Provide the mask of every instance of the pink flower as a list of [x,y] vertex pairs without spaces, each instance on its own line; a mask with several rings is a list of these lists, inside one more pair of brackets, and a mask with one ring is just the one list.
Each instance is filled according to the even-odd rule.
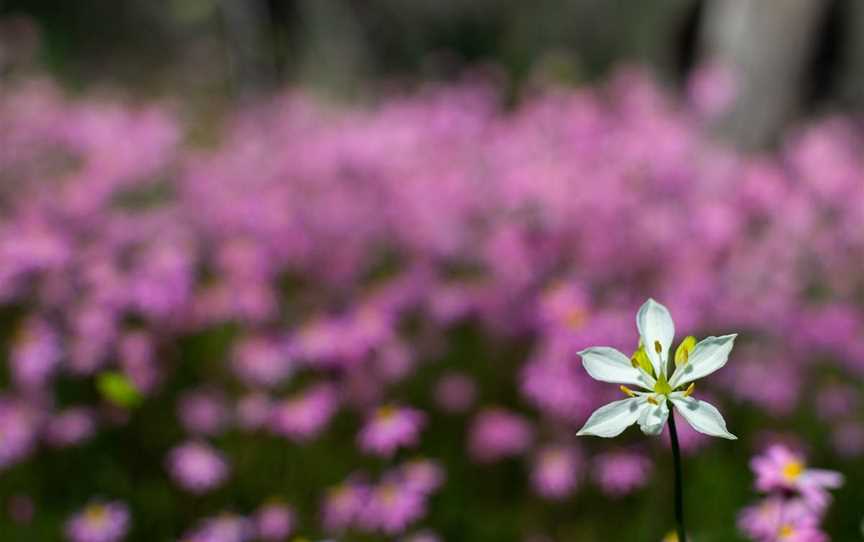
[[359,518],[368,499],[370,491],[366,485],[354,481],[349,481],[327,491],[322,508],[322,521],[325,529],[329,532],[334,533],[344,531],[353,525]]
[[62,346],[58,333],[42,319],[32,319],[23,326],[13,346],[11,354],[10,365],[15,383],[22,388],[39,388],[47,384],[57,370],[62,354]]
[[256,526],[257,537],[263,540],[276,542],[284,540],[293,532],[296,521],[294,512],[292,508],[286,505],[277,502],[263,505],[256,513],[254,519]]
[[220,433],[225,429],[228,419],[228,412],[224,396],[215,390],[200,389],[184,393],[180,398],[177,409],[178,418],[185,429],[190,433],[200,435],[215,435]]
[[71,408],[57,414],[47,421],[45,429],[45,438],[52,446],[63,447],[77,445],[87,440],[95,433],[96,425],[93,413],[87,408]]
[[541,450],[536,456],[532,476],[532,484],[536,492],[541,496],[552,499],[561,499],[570,494],[575,488],[578,481],[580,466],[580,459],[573,448],[561,446],[550,446]]
[[235,416],[240,427],[247,430],[254,430],[259,429],[266,425],[270,420],[272,416],[273,403],[271,399],[268,395],[261,393],[252,393],[239,399],[236,405],[235,412]]
[[640,454],[628,452],[611,452],[595,457],[593,478],[605,494],[616,497],[626,495],[646,485],[651,472],[651,462]]
[[273,387],[278,385],[290,375],[293,369],[293,363],[286,345],[278,341],[266,337],[254,336],[243,339],[235,345],[233,356],[233,368],[235,372],[243,381],[252,386]]
[[397,534],[405,531],[409,525],[422,517],[426,511],[425,496],[407,485],[401,483],[397,480],[385,480],[371,491],[368,500],[360,518],[360,525],[365,529],[371,531],[381,531],[389,535]]
[[189,441],[173,449],[168,456],[168,464],[171,475],[180,486],[192,493],[205,493],[214,489],[221,485],[227,477],[229,472],[229,467],[227,462],[220,453],[206,443],[198,441]]
[[825,542],[829,537],[819,529],[819,518],[807,504],[800,500],[793,499],[787,500],[782,497],[777,496],[767,498],[759,503],[744,509],[738,517],[738,528],[749,537],[759,542]]
[[492,462],[524,453],[529,447],[533,440],[533,430],[529,422],[522,416],[497,408],[484,410],[476,416],[470,428],[469,445],[469,452],[476,461],[484,463]]
[[591,308],[589,294],[583,286],[575,283],[561,282],[553,285],[545,290],[539,300],[539,324],[548,332],[564,334],[572,334],[584,327],[589,318]]
[[849,421],[840,423],[833,428],[832,433],[832,443],[838,454],[847,457],[860,457],[864,452],[864,427],[859,421]]
[[446,412],[453,413],[459,413],[466,412],[472,405],[476,397],[476,386],[473,380],[469,377],[460,373],[450,372],[442,376],[438,381],[435,388],[435,399],[438,406]]
[[217,517],[205,519],[195,530],[187,534],[182,538],[182,542],[248,542],[252,540],[255,534],[254,524],[248,519],[234,514],[224,514]]
[[801,494],[805,502],[816,510],[824,510],[830,501],[830,494],[828,490],[840,487],[843,482],[843,477],[839,472],[819,469],[808,469],[804,457],[793,452],[785,446],[777,444],[769,447],[763,455],[754,457],[751,461],[751,467],[756,475],[756,487],[759,491],[768,492],[780,490],[797,492]]
[[400,473],[403,484],[422,494],[429,494],[437,490],[443,485],[445,478],[445,474],[443,468],[437,463],[433,461],[424,459],[416,459],[403,464],[400,468]]
[[273,431],[292,440],[303,442],[313,439],[323,430],[337,410],[338,398],[333,388],[325,384],[321,384],[308,389],[292,399],[285,400],[275,405],[272,411],[271,427]]
[[30,454],[35,444],[39,425],[39,415],[29,405],[16,401],[0,399],[0,469],[19,462]]
[[92,503],[82,511],[69,519],[66,525],[66,537],[72,542],[117,542],[124,539],[129,529],[130,523],[130,514],[125,504],[119,502]]
[[425,416],[421,411],[411,408],[392,406],[388,405],[380,407],[369,417],[358,438],[361,449],[379,456],[391,456],[399,447],[408,447],[416,445],[419,438],[419,434],[425,422]]

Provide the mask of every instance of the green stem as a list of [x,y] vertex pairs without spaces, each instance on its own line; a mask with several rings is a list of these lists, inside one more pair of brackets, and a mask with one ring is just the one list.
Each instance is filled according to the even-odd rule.
[[668,423],[672,448],[675,476],[675,511],[677,535],[679,542],[686,542],[687,539],[684,524],[683,501],[683,486],[681,458],[677,431],[675,422],[674,411],[670,410],[668,418]]

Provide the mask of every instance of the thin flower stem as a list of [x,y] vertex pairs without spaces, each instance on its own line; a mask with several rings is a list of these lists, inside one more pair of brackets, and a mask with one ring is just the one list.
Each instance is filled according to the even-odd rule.
[[675,509],[676,525],[678,542],[687,542],[684,524],[683,501],[683,490],[682,467],[680,451],[677,430],[675,422],[674,411],[669,411],[668,423],[672,448],[675,476]]

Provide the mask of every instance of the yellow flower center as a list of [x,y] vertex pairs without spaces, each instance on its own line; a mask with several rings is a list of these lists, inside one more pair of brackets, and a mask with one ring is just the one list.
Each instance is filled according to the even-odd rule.
[[654,387],[654,392],[658,394],[665,395],[669,395],[673,391],[666,378],[665,375],[661,374],[656,383]]
[[678,533],[672,532],[668,532],[663,539],[663,542],[678,542],[679,540],[677,534]]
[[104,506],[98,505],[90,505],[86,510],[85,514],[88,521],[92,523],[100,523],[106,518],[107,512]]
[[388,420],[395,416],[397,410],[394,406],[390,405],[386,405],[378,408],[376,413],[377,419],[384,421]]
[[795,530],[790,524],[785,524],[781,526],[778,534],[780,539],[786,539],[791,538],[795,534]]
[[796,481],[802,474],[804,472],[805,468],[804,464],[800,461],[796,460],[792,460],[785,465],[782,470],[782,474],[787,481],[792,482]]

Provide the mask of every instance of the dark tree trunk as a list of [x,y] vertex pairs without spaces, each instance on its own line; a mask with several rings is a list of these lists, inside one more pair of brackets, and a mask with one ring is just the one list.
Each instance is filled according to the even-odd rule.
[[737,81],[737,98],[729,114],[718,121],[718,130],[723,136],[744,147],[757,148],[773,143],[787,124],[799,112],[807,67],[813,55],[815,40],[828,4],[825,0],[709,0],[705,6],[702,33],[702,58],[718,62],[731,70]]

